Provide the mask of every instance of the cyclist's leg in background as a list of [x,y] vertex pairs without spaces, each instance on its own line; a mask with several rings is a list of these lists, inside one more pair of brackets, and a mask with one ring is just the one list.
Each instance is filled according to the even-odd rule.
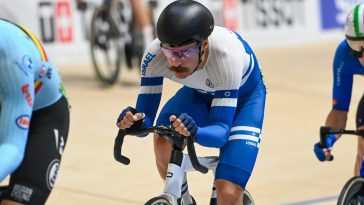
[[133,10],[133,14],[136,20],[138,25],[141,29],[143,33],[144,39],[144,45],[147,46],[150,42],[154,40],[154,31],[151,18],[150,17],[149,11],[146,5],[142,1],[144,0],[130,0],[131,2],[132,8]]
[[67,141],[69,126],[69,115],[68,104],[64,96],[53,105],[33,112],[29,132],[29,136],[23,161],[16,171],[11,175],[7,192],[1,198],[9,204],[21,204],[34,205],[45,204],[55,182],[60,164],[62,154]]
[[236,112],[231,130],[229,139],[226,145],[221,150],[219,163],[217,167],[215,184],[216,184],[218,204],[242,204],[243,190],[244,190],[252,172],[257,156],[260,143],[261,130],[264,116],[265,98],[266,91],[263,83],[257,84],[257,86],[249,96],[239,98]]
[[[362,137],[358,137],[357,153],[355,166],[354,171],[354,176],[359,176],[359,175],[363,177],[364,175],[363,157],[364,147],[364,140]],[[364,130],[364,95],[363,95],[358,105],[356,116],[356,126],[358,130]]]
[[[157,121],[156,125],[170,125],[169,117],[172,115],[176,115],[178,117],[181,113],[186,113],[191,116],[199,127],[206,126],[208,121],[209,105],[205,100],[202,94],[198,93],[193,89],[186,87],[182,87],[164,106],[159,115]],[[169,144],[166,140],[155,135],[154,138],[154,149],[156,160],[157,167],[160,175],[163,179],[165,179],[167,168],[168,163],[170,159],[171,148]]]

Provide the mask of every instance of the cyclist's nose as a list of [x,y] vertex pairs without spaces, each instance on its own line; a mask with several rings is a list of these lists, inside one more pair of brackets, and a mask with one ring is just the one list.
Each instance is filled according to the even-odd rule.
[[182,61],[177,58],[173,57],[169,59],[170,65],[176,67],[182,64]]

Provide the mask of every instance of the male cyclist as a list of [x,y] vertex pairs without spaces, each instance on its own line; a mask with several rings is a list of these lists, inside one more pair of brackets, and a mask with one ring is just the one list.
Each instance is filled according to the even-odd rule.
[[[333,65],[333,106],[327,117],[325,125],[334,128],[345,128],[346,125],[350,102],[354,75],[364,75],[364,57],[363,53],[364,49],[364,24],[363,20],[364,12],[364,4],[359,4],[351,10],[346,19],[345,30],[346,39],[341,42],[338,47],[335,54]],[[331,152],[334,144],[340,137],[340,135],[330,135],[326,140],[326,144],[328,148],[323,148],[318,142],[314,146],[314,151],[317,157],[321,161],[332,160]],[[364,171],[362,167],[363,157],[364,140],[360,137],[358,139],[357,154],[354,172],[354,176],[364,176]],[[358,130],[364,130],[364,95],[360,101],[357,109],[356,118],[356,125]]]
[[[121,129],[137,130],[143,127],[152,127],[161,98],[163,78],[167,78],[184,85],[166,104],[161,111],[156,122],[157,125],[168,125],[172,124],[176,131],[187,137],[193,137],[196,142],[203,146],[220,148],[220,160],[216,171],[215,182],[217,189],[218,204],[242,205],[243,190],[244,190],[254,167],[260,144],[261,130],[263,122],[266,92],[259,65],[254,53],[246,41],[237,33],[222,27],[214,26],[213,16],[207,8],[198,2],[189,0],[178,0],[170,4],[162,11],[157,23],[157,38],[152,42],[145,52],[141,67],[141,86],[136,105],[136,112],[130,107],[123,110],[117,121],[117,126]],[[171,147],[167,141],[154,135],[154,147],[157,167],[161,177],[165,180]]]
[[21,204],[34,205],[46,204],[45,203],[54,185],[58,172],[63,151],[66,145],[69,127],[69,105],[65,97],[64,89],[59,75],[56,69],[50,62],[40,43],[32,33],[24,28],[4,20],[0,19],[0,136],[0,183],[10,174],[9,184],[0,188],[0,205],[17,205]]

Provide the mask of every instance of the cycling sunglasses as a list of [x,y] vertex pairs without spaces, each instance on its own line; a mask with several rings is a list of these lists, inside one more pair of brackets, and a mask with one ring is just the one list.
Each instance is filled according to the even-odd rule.
[[170,47],[166,46],[161,43],[160,46],[162,51],[167,58],[174,58],[179,60],[183,60],[191,57],[195,55],[199,54],[200,50],[201,43],[197,43],[196,46],[192,47],[183,46],[179,47]]
[[364,40],[347,40],[349,39],[346,40],[350,48],[351,55],[357,58],[359,58],[363,56],[364,48]]

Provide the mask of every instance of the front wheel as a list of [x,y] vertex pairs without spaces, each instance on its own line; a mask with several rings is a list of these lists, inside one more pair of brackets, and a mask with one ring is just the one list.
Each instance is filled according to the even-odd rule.
[[144,204],[146,205],[172,205],[172,203],[168,199],[167,197],[159,196],[157,197],[155,197],[149,200]]
[[355,176],[348,180],[343,187],[338,199],[337,205],[364,205],[364,179],[363,177]]

